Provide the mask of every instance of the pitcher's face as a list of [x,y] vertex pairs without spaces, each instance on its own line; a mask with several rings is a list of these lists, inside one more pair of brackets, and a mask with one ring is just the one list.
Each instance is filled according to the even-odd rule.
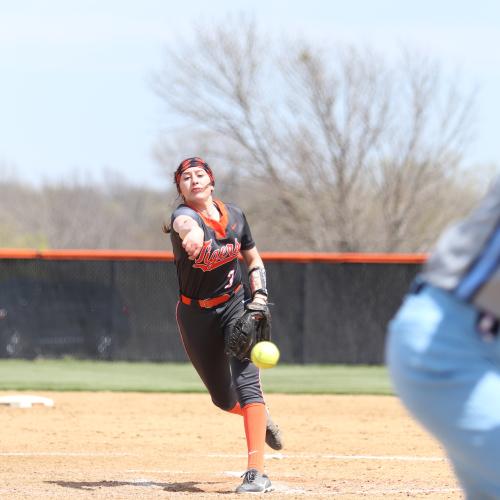
[[179,189],[186,202],[198,204],[207,201],[212,194],[214,188],[212,184],[209,176],[205,169],[200,167],[193,167],[187,169],[181,174],[179,182]]

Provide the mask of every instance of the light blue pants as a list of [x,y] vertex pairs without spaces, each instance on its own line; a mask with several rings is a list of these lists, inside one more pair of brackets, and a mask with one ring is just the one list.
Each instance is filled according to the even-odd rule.
[[474,500],[491,499],[500,499],[500,342],[498,337],[487,337],[479,333],[476,326],[478,312],[474,307],[458,300],[450,293],[427,285],[417,295],[408,295],[394,319],[390,322],[386,351],[387,362],[396,393],[416,419],[422,423],[444,446],[468,499]]

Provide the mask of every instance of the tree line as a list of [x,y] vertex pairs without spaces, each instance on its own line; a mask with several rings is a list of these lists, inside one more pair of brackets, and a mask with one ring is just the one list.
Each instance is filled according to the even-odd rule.
[[32,186],[11,178],[7,180],[0,177],[0,247],[5,247],[45,249],[50,248],[68,249],[73,248],[120,249],[166,249],[166,243],[161,231],[161,218],[168,208],[167,194],[121,182],[104,184],[90,181],[75,180],[70,182],[45,184],[41,186]]
[[[161,231],[162,223],[168,221],[173,208],[180,202],[174,189],[156,190],[125,183],[107,184],[80,181],[34,186],[12,179],[7,180],[0,178],[0,248],[70,249],[116,249],[171,250],[170,239]],[[342,247],[333,243],[327,245],[311,244],[307,235],[302,237],[301,220],[294,220],[287,207],[282,205],[275,195],[279,185],[272,185],[260,179],[235,178],[233,169],[218,168],[214,159],[217,196],[225,201],[237,203],[244,209],[259,249],[266,251],[343,251]],[[416,211],[421,225],[406,224],[402,238],[392,246],[388,245],[383,233],[377,233],[377,227],[369,227],[374,219],[376,207],[371,206],[369,200],[360,200],[359,214],[364,216],[363,231],[352,222],[354,230],[359,234],[356,246],[352,250],[365,252],[382,251],[428,251],[442,227],[470,208],[484,189],[485,179],[493,177],[487,173],[480,176],[469,172],[450,184],[442,181],[440,198],[420,205]],[[336,224],[334,213],[330,220],[318,222],[334,229]],[[436,201],[442,205],[437,212]]]

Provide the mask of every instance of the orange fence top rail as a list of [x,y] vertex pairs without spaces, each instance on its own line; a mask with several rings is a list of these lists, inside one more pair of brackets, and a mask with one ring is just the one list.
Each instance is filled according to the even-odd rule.
[[0,249],[0,259],[31,259],[54,260],[156,260],[173,261],[173,256],[172,252],[168,252],[135,250],[105,250],[87,249],[43,250],[21,249]]
[[268,261],[309,262],[346,263],[409,263],[422,264],[427,258],[427,254],[405,253],[337,253],[293,252],[261,252],[262,259]]
[[[90,249],[56,250],[14,249],[5,249],[0,249],[0,259],[31,259],[54,260],[129,260],[152,261],[173,261],[173,253],[166,251],[122,250],[100,250]],[[301,252],[260,252],[264,261],[279,261],[304,263],[313,262],[336,263],[400,263],[423,264],[427,258],[427,254],[421,253],[331,253]]]

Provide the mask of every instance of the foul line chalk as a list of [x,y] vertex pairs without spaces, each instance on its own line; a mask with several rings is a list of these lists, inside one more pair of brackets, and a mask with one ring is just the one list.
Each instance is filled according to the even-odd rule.
[[[436,462],[445,462],[448,460],[444,457],[414,456],[403,456],[399,455],[391,456],[361,455],[346,455],[324,454],[265,454],[265,458],[270,459],[314,459],[337,460],[346,460],[344,461],[357,460],[384,461],[413,461]],[[210,458],[237,458],[246,457],[246,455],[240,454],[214,454],[205,455]]]
[[130,456],[135,455],[130,453],[113,453],[83,452],[0,452],[0,456],[8,457],[9,456],[23,456],[27,457],[46,456],[52,456],[63,457],[67,456],[84,457],[107,457]]
[[[266,459],[275,459],[279,460],[286,459],[316,459],[349,461],[353,460],[368,461],[399,461],[422,462],[444,462],[448,461],[445,457],[393,455],[382,456],[372,455],[345,455],[323,454],[265,454]],[[64,456],[87,457],[138,456],[134,453],[122,452],[101,453],[97,452],[65,452],[61,451],[51,452],[0,452],[0,456]],[[245,454],[228,454],[214,453],[202,455],[200,454],[179,454],[174,454],[179,457],[194,457],[217,458],[246,458]]]

